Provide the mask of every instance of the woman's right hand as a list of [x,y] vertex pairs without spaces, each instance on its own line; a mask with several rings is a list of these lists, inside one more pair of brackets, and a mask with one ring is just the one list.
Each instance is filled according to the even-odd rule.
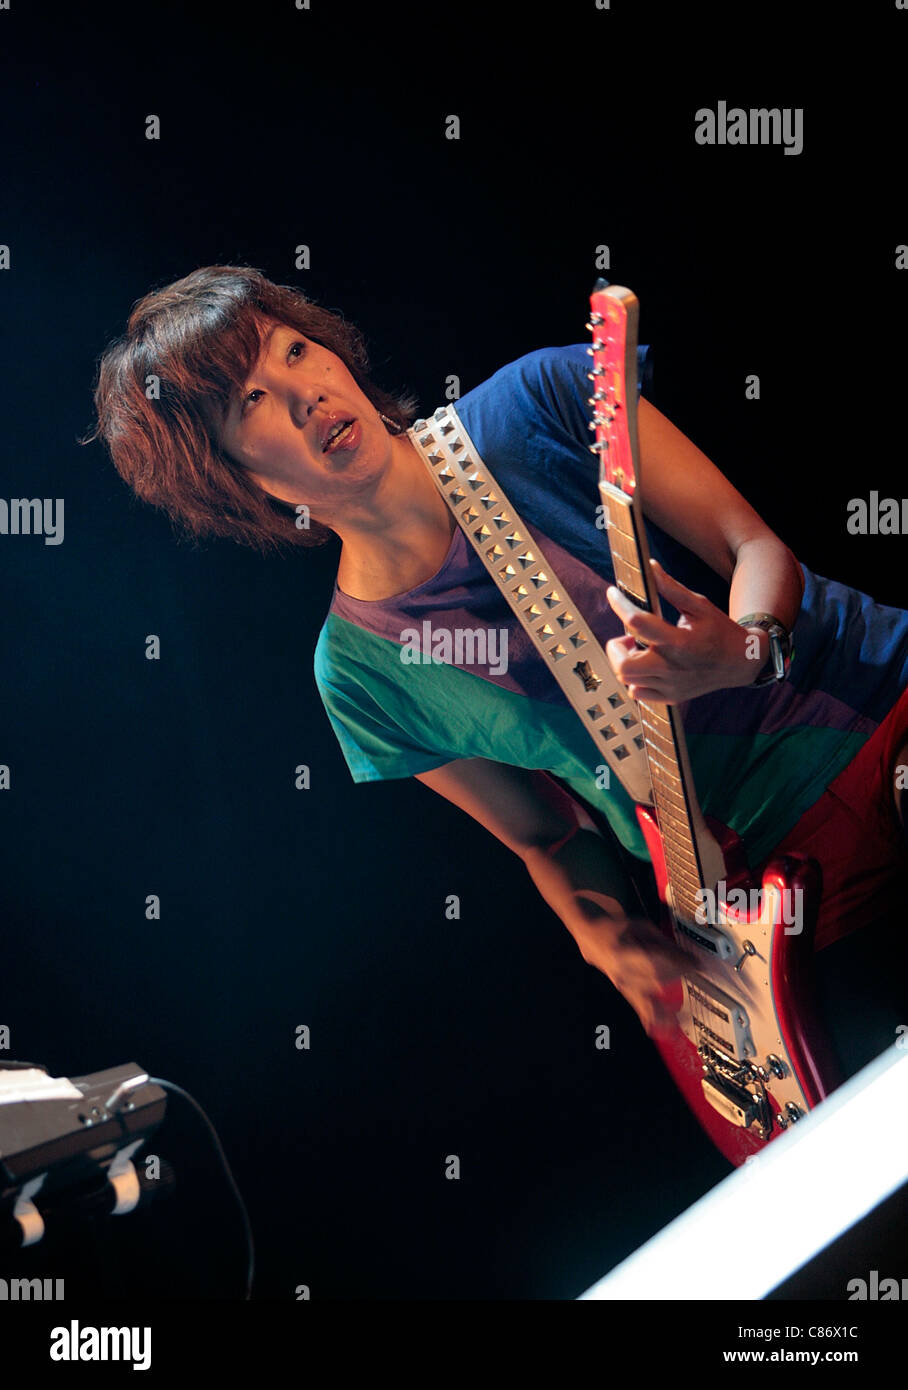
[[691,953],[678,946],[654,923],[641,916],[590,923],[580,944],[584,959],[604,973],[634,1009],[648,1035],[654,1037],[667,1032],[678,1023],[676,1017],[683,1001],[681,977],[695,972],[703,973],[700,961]]

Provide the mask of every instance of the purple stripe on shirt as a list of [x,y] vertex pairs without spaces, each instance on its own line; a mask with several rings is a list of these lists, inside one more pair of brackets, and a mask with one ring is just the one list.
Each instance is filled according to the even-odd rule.
[[730,736],[772,735],[801,726],[817,727],[869,736],[878,728],[877,722],[856,712],[845,703],[823,691],[799,692],[788,682],[755,689],[737,688],[716,691],[680,705],[685,733]]
[[[403,633],[416,631],[422,644],[426,621],[433,635],[449,633],[453,647],[457,629],[494,628],[507,631],[507,670],[497,670],[498,662],[472,662],[464,669],[512,692],[549,703],[566,704],[560,688],[507,603],[489,577],[484,564],[458,526],[440,569],[429,579],[406,593],[375,601],[353,599],[336,588],[330,609],[341,617],[401,646],[408,640]],[[771,735],[798,726],[822,727],[870,736],[878,722],[856,713],[850,705],[820,690],[801,693],[789,682],[756,689],[724,689],[682,704],[683,726],[688,733],[727,736]],[[536,528],[525,525],[537,548],[563,581],[574,603],[601,645],[623,632],[623,626],[608,604],[605,581],[598,574]]]
[[[423,622],[430,622],[432,634],[449,633],[453,642],[457,630],[469,630],[484,627],[507,631],[507,671],[499,671],[497,662],[470,663],[470,672],[516,693],[551,703],[566,703],[556,680],[538,654],[532,642],[508,604],[489,577],[484,564],[458,526],[441,569],[427,581],[404,594],[376,601],[353,599],[336,588],[331,611],[378,636],[402,645],[411,639],[403,633],[416,631],[422,646]],[[526,527],[535,543],[561,574],[577,606],[601,642],[624,631],[605,599],[605,585],[598,575],[531,527]]]

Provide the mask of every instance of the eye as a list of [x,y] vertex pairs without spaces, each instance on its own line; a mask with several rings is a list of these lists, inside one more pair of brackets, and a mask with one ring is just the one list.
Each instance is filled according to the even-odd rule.
[[[299,353],[293,356],[292,360],[298,360],[305,353],[306,343],[302,340],[294,340],[289,346],[287,352],[287,359],[291,361],[291,356],[297,348]],[[249,406],[257,404],[257,400],[253,400],[253,397],[263,396],[264,392],[259,388],[255,388],[249,392],[242,402],[241,413],[245,415]]]

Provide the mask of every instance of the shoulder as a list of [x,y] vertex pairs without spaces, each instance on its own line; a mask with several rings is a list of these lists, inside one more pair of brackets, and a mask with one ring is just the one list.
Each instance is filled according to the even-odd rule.
[[[545,346],[531,351],[502,366],[483,382],[463,395],[457,403],[458,413],[466,412],[485,417],[493,410],[536,417],[547,417],[573,434],[579,427],[583,435],[591,417],[589,399],[593,389],[589,374],[592,366],[590,345],[585,342],[557,346]],[[637,396],[652,383],[652,351],[649,345],[640,345],[637,350]]]
[[400,699],[398,688],[401,683],[402,666],[399,643],[379,635],[329,609],[316,642],[313,657],[313,673],[317,687],[326,703],[339,702],[385,706]]
[[523,452],[531,439],[575,440],[585,436],[590,413],[588,404],[590,359],[583,344],[539,347],[507,363],[456,402],[457,411],[479,451],[493,465],[500,451],[515,447]]
[[313,656],[313,670],[316,683],[321,692],[346,686],[355,681],[355,672],[364,655],[360,650],[369,634],[329,610],[319,634]]
[[545,401],[544,392],[561,382],[572,385],[585,377],[589,362],[586,346],[582,343],[562,346],[549,346],[535,349],[503,365],[484,381],[461,398],[461,404],[473,398],[500,392],[523,393],[535,400]]

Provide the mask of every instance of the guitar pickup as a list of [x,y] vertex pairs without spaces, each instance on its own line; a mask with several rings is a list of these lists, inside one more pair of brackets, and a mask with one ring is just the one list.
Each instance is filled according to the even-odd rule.
[[732,959],[735,955],[735,949],[732,941],[726,934],[717,928],[703,924],[691,924],[675,918],[677,929],[703,949],[708,951],[719,959],[726,960]]
[[744,1007],[730,996],[700,977],[695,980],[685,977],[685,986],[693,1025],[702,1041],[714,1047],[735,1061],[742,1062],[756,1055],[747,1013]]

